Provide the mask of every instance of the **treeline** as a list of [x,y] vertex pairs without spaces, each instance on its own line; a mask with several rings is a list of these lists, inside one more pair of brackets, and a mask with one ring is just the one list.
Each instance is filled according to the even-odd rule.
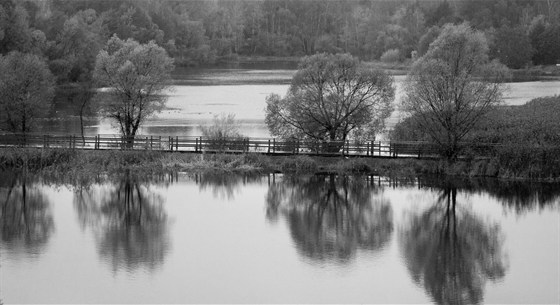
[[152,40],[166,49],[179,65],[194,65],[234,59],[238,56],[302,56],[321,52],[334,53],[347,52],[366,60],[379,60],[397,62],[423,55],[432,41],[437,37],[443,24],[468,22],[476,29],[484,31],[490,43],[490,55],[512,68],[521,68],[530,65],[543,65],[556,64],[560,58],[560,1],[505,0],[466,0],[462,1],[428,0],[424,1],[306,0],[196,0],[192,1],[136,0],[0,0],[0,54],[16,51],[36,54],[45,58],[58,83],[75,82],[89,79],[96,55],[112,35],[116,34],[122,39],[132,38],[142,43]]

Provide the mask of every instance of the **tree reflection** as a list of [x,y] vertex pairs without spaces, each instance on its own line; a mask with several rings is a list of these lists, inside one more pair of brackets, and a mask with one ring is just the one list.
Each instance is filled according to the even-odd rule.
[[83,227],[91,226],[95,231],[98,244],[98,250],[100,255],[105,262],[109,263],[113,271],[122,270],[132,271],[141,268],[153,270],[162,264],[169,249],[169,244],[167,232],[167,216],[163,208],[163,201],[162,197],[152,193],[134,177],[127,173],[124,178],[116,182],[114,187],[109,189],[102,189],[98,196],[90,189],[76,191],[74,200],[77,213]]
[[560,184],[556,183],[551,183],[528,181],[506,181],[498,179],[468,179],[454,178],[443,183],[440,177],[422,177],[419,182],[421,186],[440,188],[445,187],[444,183],[451,184],[459,190],[474,193],[485,192],[494,198],[509,210],[513,210],[518,214],[523,214],[531,211],[549,208],[560,209]]
[[374,251],[381,249],[389,240],[393,229],[392,214],[392,209],[388,201],[379,196],[372,199],[375,189],[359,177],[329,175],[327,176],[314,176],[302,178],[286,178],[280,182],[271,183],[266,199],[267,203],[267,217],[269,221],[275,222],[282,217],[287,221],[293,239],[300,253],[316,261],[335,261],[341,263],[347,263],[354,257],[358,249]]
[[505,254],[502,249],[503,239],[498,225],[489,223],[482,220],[470,210],[456,206],[457,189],[453,187],[448,187],[443,190],[436,203],[421,214],[415,215],[411,218],[409,226],[403,229],[401,233],[401,243],[403,254],[409,270],[414,281],[423,286],[437,304],[450,304],[479,303],[483,301],[484,287],[487,280],[495,280],[503,277],[506,270]]
[[53,218],[50,212],[49,203],[46,197],[40,189],[34,184],[28,185],[25,176],[19,178],[14,175],[6,174],[5,178],[0,189],[0,198],[2,206],[0,213],[1,233],[1,242],[2,248],[8,249],[15,254],[38,254],[42,253],[54,229],[54,223]]

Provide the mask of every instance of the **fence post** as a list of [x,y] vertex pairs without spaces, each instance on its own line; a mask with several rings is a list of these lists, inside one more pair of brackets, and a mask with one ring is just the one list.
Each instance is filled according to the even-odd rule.
[[195,152],[198,152],[198,138],[199,137],[195,138]]
[[153,136],[150,136],[150,150],[153,150]]
[[168,138],[169,143],[170,151],[173,151],[173,139],[170,135]]
[[270,154],[270,150],[271,142],[269,138],[268,141],[267,153]]
[[176,136],[176,143],[175,141],[176,147],[176,151],[180,150],[179,149],[179,143],[178,136]]
[[275,153],[276,146],[275,139],[274,137],[273,140],[273,148],[272,146],[273,150],[273,153]]

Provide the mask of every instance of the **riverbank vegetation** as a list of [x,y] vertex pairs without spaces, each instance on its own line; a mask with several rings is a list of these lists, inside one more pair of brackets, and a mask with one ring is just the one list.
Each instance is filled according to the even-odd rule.
[[[538,98],[519,106],[497,106],[485,114],[464,139],[464,145],[465,155],[475,157],[477,153],[467,143],[484,143],[494,145],[494,149],[488,153],[490,157],[487,161],[481,162],[477,166],[480,172],[484,166],[489,176],[494,176],[496,170],[499,177],[522,177],[540,179],[552,179],[560,177],[560,124],[558,120],[560,113],[560,95],[551,97]],[[419,128],[415,117],[411,116],[396,125],[391,134],[392,141],[423,141],[429,139],[429,135]]]
[[406,158],[352,158],[305,156],[272,156],[254,153],[242,154],[205,154],[140,151],[98,151],[63,149],[4,148],[0,152],[0,170],[24,171],[34,173],[61,175],[70,180],[80,180],[102,175],[117,176],[126,170],[144,175],[153,175],[177,172],[210,172],[227,174],[236,173],[252,173],[257,174],[276,173],[295,174],[299,175],[327,173],[342,174],[379,175],[393,177],[415,177],[419,175],[434,175],[464,177],[486,177],[519,180],[546,181],[560,181],[560,167],[558,161],[546,170],[538,162],[518,165],[509,162],[507,158],[498,156],[493,158],[479,159],[474,158],[461,160],[451,164],[443,160]]

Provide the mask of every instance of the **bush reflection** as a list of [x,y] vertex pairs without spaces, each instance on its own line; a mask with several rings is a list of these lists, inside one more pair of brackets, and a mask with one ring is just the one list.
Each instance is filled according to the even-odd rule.
[[165,257],[169,251],[168,218],[163,206],[163,197],[152,192],[137,177],[127,173],[122,179],[115,181],[109,189],[103,189],[97,193],[91,188],[87,189],[78,189],[75,194],[74,204],[81,224],[85,228],[89,227],[94,230],[99,253],[103,261],[109,264],[114,272],[121,270],[134,271],[141,268],[153,271],[163,264]]
[[502,247],[503,237],[499,225],[482,219],[468,208],[463,206],[457,202],[457,189],[454,185],[441,189],[439,198],[424,211],[411,215],[409,221],[400,232],[400,242],[404,258],[409,271],[414,281],[425,288],[434,301],[439,304],[476,304],[483,302],[485,283],[489,280],[493,281],[504,277],[507,267],[506,256]]
[[271,182],[266,199],[267,205],[267,218],[271,223],[283,218],[288,224],[291,235],[299,252],[306,257],[319,262],[329,261],[340,263],[346,263],[355,257],[357,250],[379,251],[388,243],[393,229],[392,209],[390,203],[379,194],[374,195],[377,190],[360,177],[354,177],[331,175],[320,175],[307,177],[284,177],[278,181]]
[[225,172],[208,172],[204,173],[194,173],[191,177],[198,186],[201,191],[210,190],[215,198],[218,198],[224,200],[233,200],[238,192],[242,191],[242,186],[246,186],[248,184],[260,182],[263,178],[263,176],[258,174],[248,174],[242,175]]

